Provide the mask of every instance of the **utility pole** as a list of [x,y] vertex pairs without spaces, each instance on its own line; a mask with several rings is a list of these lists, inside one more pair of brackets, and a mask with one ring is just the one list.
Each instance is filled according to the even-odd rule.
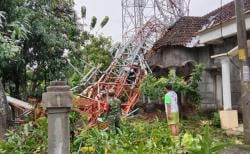
[[237,25],[237,32],[238,44],[239,58],[241,61],[241,101],[243,117],[244,131],[244,139],[246,144],[250,144],[250,96],[249,97],[250,89],[250,78],[249,63],[248,56],[247,37],[246,26],[244,12],[244,0],[235,0],[235,6]]

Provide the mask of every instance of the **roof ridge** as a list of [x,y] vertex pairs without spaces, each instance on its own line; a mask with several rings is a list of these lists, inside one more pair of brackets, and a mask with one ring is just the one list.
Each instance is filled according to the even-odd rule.
[[202,17],[209,18],[212,14],[222,10],[224,10],[222,9],[228,7],[226,6],[234,5],[234,1],[230,1],[232,2],[229,2],[223,5],[222,6],[215,9],[202,16]]
[[203,16],[184,16],[181,18],[186,17],[198,18],[203,18]]
[[[194,46],[197,41],[194,41],[194,43],[192,43],[192,39],[195,35],[195,31],[196,32],[201,29],[204,24],[206,24],[207,20],[206,18],[200,17],[185,16],[181,18],[172,25],[160,39],[156,41],[153,48],[156,49],[160,48],[159,47],[171,45],[178,46],[184,46],[189,47]],[[191,42],[191,46],[190,44]]]
[[[193,37],[197,36],[197,32],[203,29],[208,29],[219,23],[226,22],[231,19],[235,15],[234,6],[234,1],[229,2],[223,5],[223,6],[216,9],[210,12],[203,16],[184,16],[180,18],[171,26],[168,29],[165,33],[160,39],[156,41],[154,45],[154,49],[157,49],[163,46],[176,46],[193,47],[198,43],[198,39],[193,39]],[[249,10],[250,12],[250,0],[244,0],[245,6],[245,10]]]
[[191,18],[204,19],[208,19],[203,16],[183,16],[179,18],[176,22],[177,22],[182,19],[187,18]]

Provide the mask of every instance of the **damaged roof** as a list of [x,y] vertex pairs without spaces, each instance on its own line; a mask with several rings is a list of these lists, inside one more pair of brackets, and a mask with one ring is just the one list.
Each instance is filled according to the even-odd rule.
[[[209,20],[209,23],[207,24],[210,26],[205,28],[209,28],[214,26],[218,24],[220,24],[226,22],[235,17],[235,5],[234,1],[232,1],[217,9],[203,16]],[[246,12],[250,10],[250,0],[244,0],[244,12]]]
[[[180,18],[174,25],[169,28],[162,38],[161,38],[154,44],[153,49],[159,49],[160,47],[167,46],[177,46],[192,47],[196,46],[199,42],[197,38],[197,32],[202,31],[204,31],[213,27],[217,25],[228,21],[234,18],[235,16],[235,5],[233,0],[232,2],[228,3],[221,7],[201,17],[197,17],[187,16]],[[245,4],[245,8],[244,11],[246,12],[250,10],[250,0],[244,0]]]
[[168,30],[163,37],[158,40],[154,45],[154,48],[158,49],[159,48],[163,46],[191,46],[191,45],[196,43],[197,41],[195,33],[203,27],[203,25],[207,23],[207,19],[203,17],[193,17],[187,16],[181,18],[171,27]]

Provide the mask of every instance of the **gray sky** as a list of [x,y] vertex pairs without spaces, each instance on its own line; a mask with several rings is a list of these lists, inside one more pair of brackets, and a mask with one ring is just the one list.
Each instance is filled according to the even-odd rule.
[[[77,12],[81,12],[80,11],[81,6],[85,5],[87,8],[87,22],[88,24],[92,16],[96,16],[100,22],[104,16],[109,16],[110,19],[108,24],[102,29],[98,32],[103,34],[106,36],[111,36],[114,41],[120,41],[122,33],[121,28],[121,0],[75,0],[76,5],[75,8]],[[190,15],[195,16],[201,16],[219,7],[220,7],[221,0],[191,0],[190,7]],[[222,0],[223,4],[224,4],[229,2],[233,0]]]

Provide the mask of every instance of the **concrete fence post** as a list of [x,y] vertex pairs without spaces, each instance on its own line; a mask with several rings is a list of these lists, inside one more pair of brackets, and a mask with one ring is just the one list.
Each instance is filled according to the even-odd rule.
[[70,91],[70,87],[66,85],[66,82],[62,81],[52,81],[49,87],[47,87],[47,92],[43,94],[42,98],[43,106],[45,107],[48,114],[48,154],[69,154],[70,152],[70,137],[69,116],[69,112],[72,105],[72,92]]

